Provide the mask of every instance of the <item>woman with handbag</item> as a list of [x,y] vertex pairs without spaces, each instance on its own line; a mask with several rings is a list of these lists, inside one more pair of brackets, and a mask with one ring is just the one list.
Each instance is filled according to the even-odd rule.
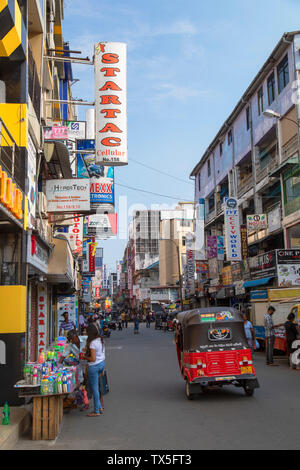
[[86,346],[86,353],[85,358],[88,362],[88,381],[92,392],[94,404],[94,412],[87,415],[89,417],[96,417],[103,413],[103,406],[100,400],[99,379],[105,368],[105,351],[104,340],[95,324],[90,324],[87,329],[87,334],[88,336]]

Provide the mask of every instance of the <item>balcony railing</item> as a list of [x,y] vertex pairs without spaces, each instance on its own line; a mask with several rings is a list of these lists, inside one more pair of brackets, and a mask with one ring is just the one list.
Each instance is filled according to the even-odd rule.
[[279,162],[279,158],[277,154],[276,154],[274,158],[271,159],[267,165],[263,168],[260,167],[260,165],[257,165],[256,170],[256,180],[257,184],[259,182],[267,176],[272,171],[276,169],[277,166],[278,168]]
[[16,145],[15,141],[10,133],[3,120],[0,117],[0,164],[4,169],[8,171],[18,185],[24,190],[24,174],[22,162],[22,157],[20,148]]
[[244,193],[245,193],[250,190],[253,186],[253,177],[251,173],[250,175],[244,178],[240,183],[237,188],[237,195],[239,199]]
[[41,103],[41,88],[37,70],[33,55],[30,47],[28,47],[28,85],[29,95],[31,99],[38,121],[40,121]]

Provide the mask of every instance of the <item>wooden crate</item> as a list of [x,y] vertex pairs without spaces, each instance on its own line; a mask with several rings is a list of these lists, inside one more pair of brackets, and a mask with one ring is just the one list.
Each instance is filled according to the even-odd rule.
[[43,396],[33,397],[33,414],[32,437],[33,440],[53,440],[58,436],[63,416],[63,399],[66,395],[50,395],[48,396]]

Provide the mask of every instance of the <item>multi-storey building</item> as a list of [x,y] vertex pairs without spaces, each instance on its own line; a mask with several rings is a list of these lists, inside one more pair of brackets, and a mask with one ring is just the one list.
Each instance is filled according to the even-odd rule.
[[[223,199],[229,196],[237,198],[241,224],[246,224],[246,216],[252,214],[267,214],[268,226],[265,230],[248,231],[248,249],[250,258],[278,248],[299,248],[300,230],[300,186],[299,181],[300,171],[299,92],[297,88],[300,68],[299,54],[300,40],[300,31],[284,34],[212,141],[191,173],[195,181],[195,201],[205,198],[205,235],[223,235],[224,221]],[[217,293],[223,285],[219,276],[226,263],[219,264],[219,272],[209,276],[210,282],[208,290],[215,298],[218,294],[223,303],[225,298],[233,295],[228,292]],[[266,277],[266,283],[276,286],[276,276]],[[224,283],[231,289],[234,284],[232,279]],[[247,278],[247,272],[241,270],[240,279]]]

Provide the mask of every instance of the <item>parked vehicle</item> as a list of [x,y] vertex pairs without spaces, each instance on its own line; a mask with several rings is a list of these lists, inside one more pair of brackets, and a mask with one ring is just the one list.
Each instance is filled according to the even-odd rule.
[[162,328],[161,315],[160,313],[156,313],[155,316],[155,329],[160,329]]
[[246,396],[252,396],[255,388],[259,387],[250,350],[246,339],[243,320],[239,312],[233,308],[223,307],[212,307],[214,308],[199,309],[178,313],[175,334],[177,356],[181,373],[186,383],[185,392],[186,396],[190,401],[197,394],[212,386],[233,385],[244,388]]
[[104,324],[102,329],[103,333],[104,336],[108,338],[110,337],[111,333],[111,331],[109,329],[107,324]]

